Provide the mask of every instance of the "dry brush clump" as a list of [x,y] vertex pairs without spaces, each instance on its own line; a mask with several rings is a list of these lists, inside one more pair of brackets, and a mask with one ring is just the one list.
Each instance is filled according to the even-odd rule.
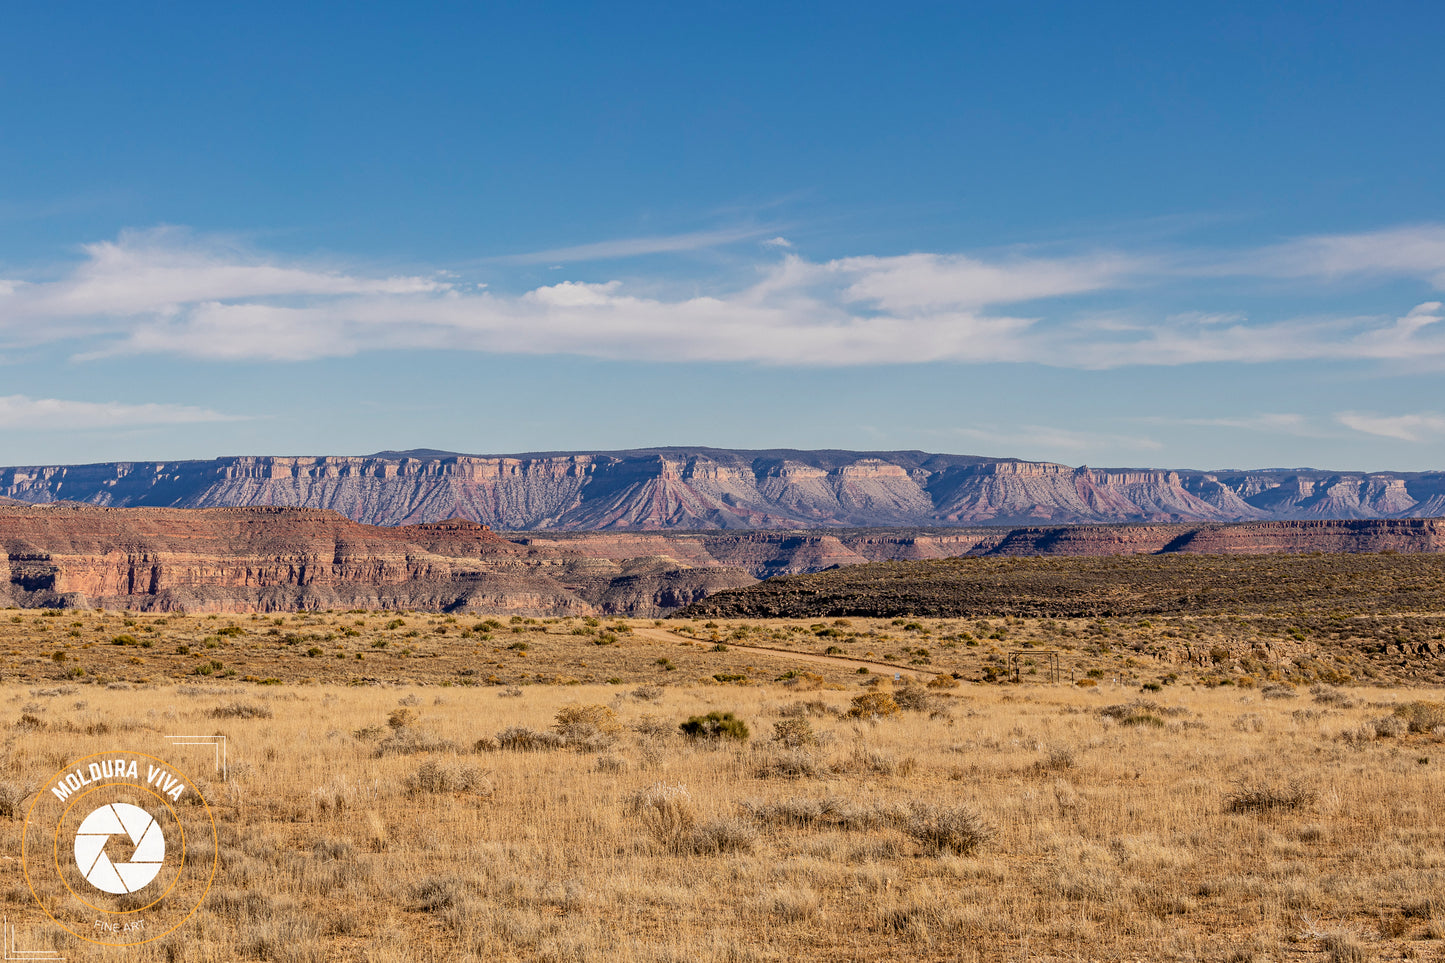
[[832,827],[853,831],[867,831],[880,829],[897,824],[903,811],[877,804],[862,804],[834,795],[821,797],[791,797],[769,801],[751,800],[741,803],[740,807],[744,814],[763,825],[790,827]]
[[808,748],[818,744],[819,739],[810,722],[805,718],[786,718],[778,722],[774,723],[772,741],[788,749],[795,750]]
[[623,727],[615,711],[607,706],[598,704],[586,705],[573,703],[562,707],[556,714],[553,728],[565,746],[581,751],[598,751],[611,747]]
[[778,714],[784,718],[820,717],[825,718],[832,717],[836,718],[845,715],[845,711],[820,699],[805,701],[796,701],[782,707],[778,710]]
[[238,719],[269,719],[274,717],[274,712],[271,707],[257,703],[251,703],[238,701],[213,707],[207,713],[209,717],[219,719],[233,718]]
[[971,855],[994,838],[997,832],[974,809],[959,805],[945,805],[916,802],[910,806],[902,827],[907,834],[919,842],[931,853],[948,853],[958,855]]
[[855,718],[868,719],[874,719],[894,715],[900,711],[900,707],[891,694],[883,692],[870,692],[852,698],[848,716]]
[[836,771],[831,764],[811,752],[800,749],[794,749],[775,753],[764,757],[755,767],[754,772],[758,778],[782,778],[791,779],[814,778],[826,778]]
[[1167,708],[1149,700],[1138,699],[1128,703],[1108,706],[1099,710],[1099,714],[1121,725],[1135,727],[1139,726],[1161,728],[1165,726],[1165,715],[1184,715],[1180,710]]
[[372,752],[378,758],[391,755],[414,755],[426,753],[459,753],[461,749],[458,743],[429,731],[410,727],[399,727],[393,729],[391,733],[377,743]]
[[408,791],[414,794],[425,793],[458,793],[480,796],[490,795],[493,787],[489,778],[490,772],[477,767],[460,763],[447,764],[434,760],[428,760],[404,780]]
[[1237,813],[1291,811],[1303,809],[1313,804],[1318,795],[1317,791],[1296,779],[1272,779],[1265,777],[1250,777],[1237,782],[1234,789],[1226,795],[1225,804],[1227,811]]
[[743,812],[758,823],[771,826],[810,828],[832,828],[854,832],[869,832],[887,828],[895,829],[919,843],[928,855],[971,855],[992,841],[998,833],[975,809],[962,805],[915,801],[906,805],[879,803],[861,804],[835,796],[819,797],[792,797],[771,801],[748,801],[741,805]]
[[1077,760],[1077,754],[1075,748],[1069,745],[1056,745],[1047,748],[1043,757],[1035,762],[1034,767],[1038,772],[1062,772],[1074,768]]
[[1445,702],[1418,700],[1396,706],[1393,714],[1405,723],[1408,732],[1445,735],[1445,706]]
[[898,709],[906,711],[926,712],[935,707],[937,700],[923,688],[910,683],[894,691],[891,696]]
[[628,801],[626,809],[628,814],[638,819],[649,836],[665,850],[676,855],[711,855],[752,850],[756,834],[751,827],[732,819],[716,819],[700,823],[695,803],[685,786],[659,782],[634,794]]
[[28,782],[17,779],[0,779],[0,818],[7,819],[14,819],[22,815],[25,801],[36,791],[36,787]]
[[[497,733],[494,743],[502,750],[521,752],[536,752],[563,748],[565,744],[564,738],[560,733],[535,729],[531,727],[518,725],[509,727]],[[479,747],[486,748],[479,741]]]

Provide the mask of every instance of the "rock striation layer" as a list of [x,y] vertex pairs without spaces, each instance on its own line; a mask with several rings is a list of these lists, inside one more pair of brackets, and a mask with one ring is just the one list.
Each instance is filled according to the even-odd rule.
[[505,540],[480,523],[458,519],[406,527],[365,526],[325,510],[265,508],[185,510],[171,509],[117,509],[61,503],[43,506],[0,506],[0,605],[128,608],[139,611],[266,611],[327,608],[408,609],[554,615],[612,614],[642,616],[661,614],[723,588],[749,584],[755,579],[739,570],[718,565],[698,569],[661,558],[601,558],[577,552],[537,550]]
[[657,616],[759,579],[883,561],[927,561],[963,556],[1342,553],[1437,553],[1445,551],[1445,521],[1437,519],[1327,520],[1191,525],[1040,526],[976,528],[654,532],[616,531],[501,536],[476,521],[456,518],[410,526],[367,526],[326,510],[269,507],[200,509],[113,508],[62,503],[0,505],[0,605],[131,608],[135,610],[258,611],[329,608],[416,609],[524,614]]
[[477,456],[435,452],[390,452],[364,457],[234,457],[215,460],[0,468],[0,495],[34,504],[68,500],[97,505],[189,508],[279,506],[333,510],[367,525],[411,525],[457,517],[512,531],[652,530],[1147,523],[1194,521],[1222,522],[1324,518],[1413,518],[1445,515],[1445,473],[1349,473],[1305,469],[1214,472],[1093,468],[920,452],[876,452],[661,448],[630,451]]

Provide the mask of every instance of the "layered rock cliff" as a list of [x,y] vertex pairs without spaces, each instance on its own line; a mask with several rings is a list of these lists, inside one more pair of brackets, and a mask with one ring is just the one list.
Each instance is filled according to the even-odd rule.
[[1445,522],[1437,519],[1325,520],[1194,525],[754,531],[552,533],[504,538],[479,523],[463,519],[396,527],[362,525],[327,510],[282,508],[122,509],[63,503],[0,506],[0,606],[99,606],[140,610],[235,611],[331,608],[408,609],[554,615],[610,614],[647,617],[663,614],[723,590],[749,585],[758,579],[882,561],[923,561],[961,556],[1395,552],[1445,553]]
[[485,526],[465,519],[405,527],[367,527],[325,510],[264,508],[187,510],[101,508],[64,503],[42,506],[0,506],[0,605],[128,608],[143,611],[260,611],[338,608],[409,609],[555,615],[612,614],[646,616],[661,614],[723,588],[752,583],[751,575],[719,564],[699,569],[661,558],[601,558],[566,550],[542,551],[503,540]]
[[1101,469],[917,452],[749,451],[697,448],[665,448],[618,452],[475,456],[432,452],[388,453],[364,457],[243,457],[175,463],[117,463],[0,469],[0,496],[37,504],[69,499],[94,505],[171,507],[276,506],[328,509],[369,525],[410,525],[457,516],[511,531],[652,530],[1069,524],[1334,518],[1406,518],[1445,515],[1445,472],[1364,474],[1301,470],[1215,472]]

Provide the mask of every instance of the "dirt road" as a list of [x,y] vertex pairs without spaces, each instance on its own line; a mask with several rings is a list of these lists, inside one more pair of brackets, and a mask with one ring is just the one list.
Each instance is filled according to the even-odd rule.
[[[799,652],[780,648],[743,644],[729,641],[725,643],[730,651],[746,652],[800,662],[829,665],[846,668],[865,667],[880,674],[898,675],[904,678],[926,681],[938,674],[882,661],[841,656]],[[673,644],[682,643],[707,647],[710,643],[703,643],[698,640],[653,627],[633,626],[634,637]]]

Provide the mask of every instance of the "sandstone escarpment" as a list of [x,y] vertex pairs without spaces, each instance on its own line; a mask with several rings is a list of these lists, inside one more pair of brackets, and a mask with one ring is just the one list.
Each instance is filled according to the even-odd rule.
[[557,615],[608,614],[655,616],[763,578],[885,561],[927,561],[963,556],[1342,553],[1357,552],[1437,553],[1445,550],[1441,519],[1321,520],[1194,525],[1038,526],[986,528],[557,533],[504,537],[467,518],[393,528],[362,525],[331,511],[293,508],[127,509],[52,503],[0,506],[0,604],[94,606],[143,610],[271,610],[333,608],[405,608]]
[[245,457],[177,463],[121,463],[0,469],[0,495],[32,503],[72,500],[96,505],[173,507],[278,506],[330,509],[367,524],[404,526],[457,516],[509,531],[657,530],[1157,523],[1299,519],[1431,517],[1445,513],[1445,473],[1341,473],[1305,469],[1232,472],[1102,469],[918,452],[750,451],[698,448],[666,448],[616,452],[475,456],[427,452],[351,457]]
[[716,564],[696,573],[673,561],[639,567],[622,558],[603,573],[588,568],[589,558],[579,553],[534,551],[501,538],[485,526],[465,519],[405,527],[363,526],[330,511],[307,509],[117,509],[56,503],[48,506],[0,507],[0,604],[96,606],[141,610],[240,611],[341,608],[419,609],[557,615],[617,614],[651,616],[699,599],[712,590],[751,583],[752,577]]

